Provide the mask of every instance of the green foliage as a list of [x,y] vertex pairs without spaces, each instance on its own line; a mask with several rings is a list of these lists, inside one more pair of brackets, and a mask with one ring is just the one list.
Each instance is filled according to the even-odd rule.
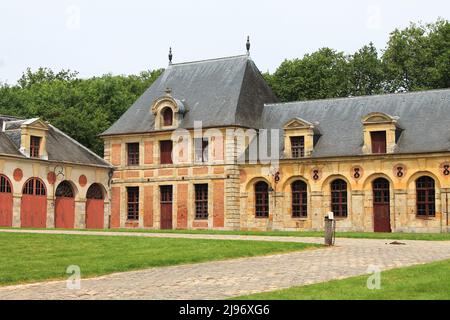
[[138,75],[124,76],[115,76],[108,74],[101,77],[96,77],[88,79],[78,79],[78,73],[66,69],[56,73],[46,68],[40,68],[34,73],[28,68],[15,86],[1,85],[0,90],[0,114],[4,114],[25,117],[41,117],[100,155],[103,153],[103,142],[97,137],[120,117],[149,86],[156,80],[163,70],[145,71]]
[[408,28],[392,32],[386,48],[380,56],[372,43],[363,47],[354,54],[349,55],[327,48],[323,48],[300,59],[285,60],[273,74],[266,73],[264,76],[278,97],[285,102],[303,100],[355,96],[418,90],[446,88],[450,87],[450,22],[439,18],[435,23],[420,25],[412,23]]

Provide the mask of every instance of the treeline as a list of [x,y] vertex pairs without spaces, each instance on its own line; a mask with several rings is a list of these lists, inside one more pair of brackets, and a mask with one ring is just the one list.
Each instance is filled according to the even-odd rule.
[[[406,29],[393,31],[385,49],[380,52],[370,43],[351,55],[328,48],[323,48],[300,59],[285,60],[273,74],[265,73],[264,77],[282,101],[291,101],[337,97],[342,97],[443,88],[450,88],[450,24],[448,20],[440,19],[432,24],[412,24]],[[104,131],[123,114],[126,110],[157,78],[164,70],[145,71],[138,75],[122,76],[105,75],[88,79],[80,79],[77,72],[66,70],[55,72],[47,68],[41,68],[36,71],[27,70],[15,85],[0,84],[0,114],[13,115],[23,117],[42,117],[97,153],[102,156],[103,146],[98,134]]]
[[391,33],[386,48],[380,52],[370,43],[353,54],[348,55],[329,48],[323,48],[300,59],[285,60],[273,74],[263,74],[280,99],[286,102],[291,101],[367,95],[425,90],[450,87],[450,24],[448,20],[440,19],[434,23],[423,25],[419,24],[413,24],[402,30],[396,30]]

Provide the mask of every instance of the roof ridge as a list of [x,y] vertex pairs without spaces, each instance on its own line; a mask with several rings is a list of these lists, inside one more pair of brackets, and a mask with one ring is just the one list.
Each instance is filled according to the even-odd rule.
[[409,95],[429,93],[450,91],[450,88],[443,88],[441,89],[423,90],[406,92],[392,93],[381,94],[369,95],[358,96],[344,97],[326,98],[320,99],[305,100],[285,102],[264,104],[267,106],[281,106],[286,105],[299,104],[323,101],[333,101],[349,99],[358,99],[371,98],[384,97],[401,96],[405,96]]
[[225,57],[215,58],[200,60],[191,61],[176,63],[171,64],[169,67],[174,66],[184,65],[201,63],[206,62],[211,62],[216,61],[227,60],[231,59],[238,58],[248,57],[247,53],[242,55],[238,55]]

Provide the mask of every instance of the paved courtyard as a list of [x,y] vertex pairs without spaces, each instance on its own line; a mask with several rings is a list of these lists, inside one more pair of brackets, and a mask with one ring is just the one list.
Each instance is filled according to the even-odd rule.
[[[321,282],[366,274],[369,266],[378,266],[383,270],[431,262],[450,258],[450,241],[401,241],[404,245],[389,244],[394,240],[352,239],[337,238],[335,247],[267,256],[166,267],[153,268],[144,270],[113,274],[96,278],[85,279],[81,281],[81,289],[75,290],[66,289],[66,281],[57,281],[5,287],[0,287],[0,299],[224,299],[236,296]],[[245,236],[215,235],[147,234],[104,232],[89,232],[89,234],[102,235],[161,237],[212,238],[217,239],[279,241],[322,243],[324,239],[312,238]],[[48,233],[85,234],[88,232],[40,230],[30,231],[25,232]],[[23,230],[7,230],[7,232],[24,232]]]

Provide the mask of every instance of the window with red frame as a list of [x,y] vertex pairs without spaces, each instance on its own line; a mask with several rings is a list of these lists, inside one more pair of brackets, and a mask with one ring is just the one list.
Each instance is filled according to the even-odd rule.
[[22,193],[26,195],[30,195],[45,196],[46,192],[44,184],[40,179],[36,178],[32,178],[25,183]]
[[292,216],[296,218],[307,217],[307,186],[305,182],[301,181],[296,181],[291,184],[292,193]]
[[417,211],[417,215],[421,217],[435,217],[435,182],[432,178],[427,176],[423,176],[416,180],[416,193]]
[[139,164],[139,143],[128,143],[127,146],[127,155],[128,161],[127,161],[129,166],[138,166]]
[[298,136],[300,137],[292,137],[290,138],[291,142],[291,147],[292,157],[295,158],[302,158],[305,156],[304,151],[304,137],[302,136]]
[[204,163],[208,161],[208,147],[209,141],[208,143],[208,138],[198,138],[194,140],[195,148],[195,159],[196,163]]
[[172,126],[173,124],[173,112],[171,108],[165,108],[162,113],[163,117],[163,125],[166,126]]
[[30,141],[30,157],[38,158],[40,154],[40,146],[41,138],[39,137],[31,136]]
[[139,220],[139,187],[128,187],[127,190],[127,219],[130,220]]
[[334,180],[331,184],[331,209],[336,217],[347,217],[348,212],[347,195],[347,183],[339,178],[338,180]]
[[0,193],[11,193],[11,185],[9,179],[2,175],[0,175]]
[[166,140],[168,141],[160,141],[160,163],[163,164],[171,164],[173,163],[172,159],[172,155],[173,143],[171,140]]
[[263,218],[270,216],[269,215],[269,203],[268,184],[264,182],[259,182],[255,184],[255,211],[256,217]]
[[208,185],[206,184],[199,184],[195,185],[195,218],[198,219],[207,219],[208,217]]
[[371,132],[371,133],[372,153],[377,154],[384,154],[387,152],[386,141],[386,132],[384,131],[377,131],[375,132]]

